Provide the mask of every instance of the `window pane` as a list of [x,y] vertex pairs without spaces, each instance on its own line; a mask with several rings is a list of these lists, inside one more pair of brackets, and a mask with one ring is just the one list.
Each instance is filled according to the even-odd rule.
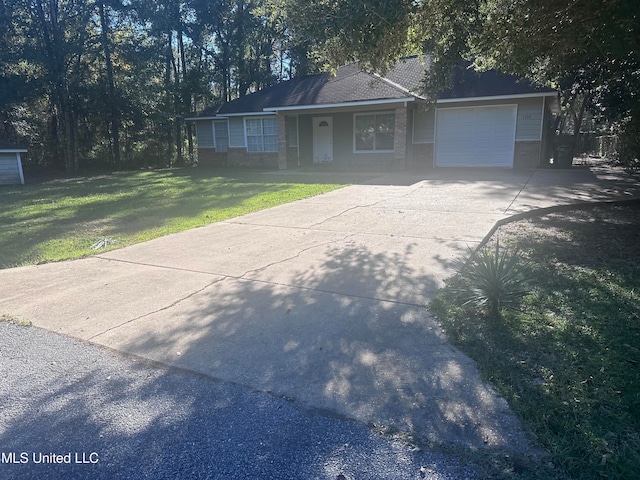
[[251,136],[247,135],[247,151],[250,152],[262,152],[263,150],[263,146],[262,137],[260,136]]
[[228,125],[226,121],[214,121],[215,135],[215,139],[216,151],[221,152],[225,152],[228,150],[229,142]]
[[368,132],[373,133],[375,124],[375,115],[359,115],[355,117],[355,129],[356,133],[364,133]]
[[262,135],[262,124],[261,119],[247,119],[246,122],[246,127],[247,135]]
[[277,135],[277,123],[275,118],[266,118],[268,119],[263,119],[263,134],[266,135]]
[[374,150],[375,119],[375,115],[357,115],[355,118],[355,146],[357,152],[363,150],[365,151]]
[[222,120],[224,121],[214,121],[216,136],[227,136],[228,138],[228,126],[227,121]]
[[198,147],[202,148],[213,147],[214,145],[213,134],[213,130],[210,121],[195,121],[196,128],[196,132]]
[[277,152],[278,150],[278,139],[277,135],[265,135],[264,138],[264,151],[267,152]]
[[376,133],[375,142],[375,146],[376,150],[394,150],[394,137],[393,133]]
[[374,137],[373,133],[356,133],[355,138],[356,150],[373,150],[374,144]]
[[381,115],[376,115],[376,132],[383,133],[388,133],[392,134],[394,132],[395,124],[395,114],[383,114]]
[[216,137],[216,151],[219,152],[226,152],[228,151],[229,143],[229,139],[227,138],[220,138]]

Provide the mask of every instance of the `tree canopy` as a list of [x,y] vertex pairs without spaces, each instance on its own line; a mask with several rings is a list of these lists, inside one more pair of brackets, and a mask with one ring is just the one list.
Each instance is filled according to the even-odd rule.
[[[182,118],[208,104],[227,101],[299,74],[311,73],[357,60],[366,69],[382,72],[403,56],[416,53],[428,53],[433,61],[425,80],[425,91],[433,94],[446,86],[453,66],[464,60],[480,68],[493,68],[561,88],[564,103],[575,111],[587,108],[610,123],[640,128],[640,2],[633,0],[164,0],[0,0],[0,137],[11,142],[30,144],[30,162],[60,166],[73,171],[90,164],[109,163],[112,167],[185,164],[193,160],[192,128]],[[574,124],[582,117],[574,114]]]
[[225,101],[269,85],[308,68],[307,63],[295,61],[301,55],[289,41],[288,29],[278,0],[0,0],[0,138],[30,145],[30,162],[63,167],[72,172],[87,165],[108,163],[113,167],[180,164],[191,161],[193,154],[192,133],[182,118],[208,104]]
[[412,53],[425,53],[431,56],[433,63],[425,82],[426,91],[433,94],[447,85],[452,66],[463,60],[471,61],[478,69],[494,69],[560,88],[566,104],[581,100],[596,113],[611,122],[628,122],[631,117],[640,117],[640,2],[635,0],[326,0],[290,0],[288,4],[292,21],[299,36],[314,39],[313,47],[334,66],[353,60],[362,61],[367,68],[382,70],[391,66],[399,57]]

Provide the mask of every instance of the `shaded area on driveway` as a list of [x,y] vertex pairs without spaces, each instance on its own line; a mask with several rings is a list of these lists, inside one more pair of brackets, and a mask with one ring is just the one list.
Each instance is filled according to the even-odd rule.
[[517,423],[502,400],[481,382],[473,362],[449,346],[437,326],[422,307],[361,296],[327,293],[341,290],[341,284],[347,280],[352,291],[375,291],[377,287],[393,289],[393,281],[407,277],[419,289],[428,287],[433,279],[418,276],[398,255],[372,254],[365,248],[353,247],[337,252],[326,246],[331,258],[320,274],[313,270],[289,272],[296,287],[239,278],[226,278],[173,305],[168,316],[164,310],[115,327],[90,339],[111,347],[231,381],[294,398],[306,405],[337,412],[348,417],[389,429],[414,432],[431,441],[459,443],[476,447],[490,445],[522,449],[527,440],[517,433]]
[[290,397],[309,407],[315,407],[389,429],[405,431],[422,438],[472,447],[502,447],[521,451],[530,447],[526,436],[504,402],[481,379],[473,363],[448,344],[424,307],[451,272],[451,261],[479,243],[496,221],[513,212],[574,201],[594,195],[613,197],[629,195],[638,185],[618,171],[575,170],[556,173],[489,169],[480,171],[435,171],[422,174],[397,173],[377,179],[374,185],[355,185],[337,191],[78,261],[0,271],[4,297],[0,302],[0,311],[30,320],[37,325],[224,380]]
[[[19,462],[26,453],[27,463],[11,464],[3,460],[0,466],[0,476],[4,479],[64,478],[69,479],[196,478],[324,479],[333,480],[341,474],[351,479],[426,478],[435,480],[477,478],[473,467],[447,455],[417,450],[375,434],[363,425],[301,409],[290,401],[225,382],[217,382],[205,377],[123,356],[33,327],[26,327],[0,322],[1,353],[4,360],[0,364],[0,442],[3,459],[13,452]],[[34,463],[35,457],[52,454],[69,455],[71,464]]]

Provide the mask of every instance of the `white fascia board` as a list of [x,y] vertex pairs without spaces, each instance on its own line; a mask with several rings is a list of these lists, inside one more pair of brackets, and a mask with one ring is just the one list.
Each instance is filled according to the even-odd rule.
[[26,149],[0,149],[0,153],[25,153],[29,151]]
[[252,112],[244,112],[238,113],[222,114],[221,116],[222,118],[235,117],[246,117],[257,116],[270,115],[274,115],[277,113],[274,111],[268,111],[264,110],[266,111]]
[[267,111],[269,112],[262,111],[257,112],[246,112],[238,113],[220,114],[215,116],[201,117],[186,117],[183,119],[189,121],[212,120],[225,120],[231,117],[257,116],[270,115],[274,115],[276,112]]
[[436,104],[452,103],[456,103],[478,101],[486,101],[508,99],[533,98],[544,97],[556,97],[558,94],[558,92],[540,92],[536,93],[522,94],[500,95],[493,96],[473,97],[456,98],[448,99],[437,99]]
[[217,120],[224,119],[227,117],[213,116],[209,116],[207,117],[185,117],[184,120],[188,121],[192,121]]
[[411,102],[415,101],[415,97],[406,97],[406,98],[359,101],[338,103],[309,105],[300,105],[280,107],[272,107],[266,108],[263,110],[273,112],[284,111],[307,110],[334,108],[358,106],[378,105],[398,103]]

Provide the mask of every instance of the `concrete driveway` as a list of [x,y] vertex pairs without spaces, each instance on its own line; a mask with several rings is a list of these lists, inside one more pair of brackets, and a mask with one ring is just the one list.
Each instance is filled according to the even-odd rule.
[[496,221],[512,214],[551,205],[638,196],[638,183],[618,170],[577,168],[566,171],[444,170],[417,175],[395,174],[376,179],[372,184],[351,186],[337,191],[82,260],[0,271],[0,313],[27,319],[35,325],[122,351],[289,398],[303,405],[395,431],[411,432],[425,439],[474,447],[491,446],[524,450],[530,443],[506,405],[480,378],[473,362],[450,345],[424,307],[451,272],[451,261],[479,243]]

